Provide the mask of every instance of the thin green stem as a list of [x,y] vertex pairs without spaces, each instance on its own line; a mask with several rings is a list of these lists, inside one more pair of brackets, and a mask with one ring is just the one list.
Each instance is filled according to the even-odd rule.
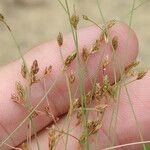
[[142,6],[147,2],[149,1],[147,0],[143,0],[140,4],[135,7],[134,7],[133,11],[131,10],[127,15],[127,16],[134,12],[136,10],[140,7]]
[[131,14],[129,20],[129,26],[131,27],[133,16],[134,9],[136,0],[133,0],[132,9],[131,10]]
[[100,6],[100,0],[97,0],[97,4],[100,15],[104,24],[106,23],[104,22],[106,22],[103,14]]
[[[84,86],[84,74],[82,65],[81,65],[79,53],[78,42],[77,30],[74,30],[72,25],[71,22],[71,17],[69,7],[68,2],[69,1],[65,0],[65,2],[67,10],[68,17],[72,33],[74,41],[74,42],[76,49],[77,53],[78,65],[78,69],[80,80],[80,92],[81,100],[82,108],[86,107],[86,100]],[[83,116],[84,132],[86,138],[85,139],[85,145],[87,150],[89,150],[88,136],[87,121],[87,115],[86,110],[83,110],[82,112]]]
[[66,13],[68,13],[63,3],[59,0],[57,0],[62,7]]
[[[64,72],[65,74],[66,82],[68,90],[70,104],[69,113],[68,111],[67,117],[69,121],[67,128],[67,133],[65,146],[65,150],[67,149],[67,145],[69,132],[70,123],[71,121],[70,122],[73,108],[73,100],[71,88],[68,75],[66,71]],[[61,50],[61,46],[60,49],[59,48],[61,59],[64,66],[64,58]]]
[[78,66],[79,71],[80,81],[80,87],[81,99],[81,103],[83,118],[84,133],[85,135],[85,142],[86,150],[89,150],[88,135],[88,130],[87,126],[89,125],[87,125],[88,119],[87,110],[83,108],[87,108],[86,99],[84,85],[84,75],[83,66],[81,64],[79,55],[78,40],[77,31],[75,31],[76,43],[76,47],[78,55],[77,53],[78,61],[79,68]]
[[13,33],[8,24],[4,21],[3,22],[4,24],[7,28],[10,33],[11,36],[17,48],[19,54],[23,62],[23,63],[25,66],[27,70],[26,70],[29,75],[29,70],[26,64],[26,62],[22,54],[21,49],[16,39],[15,38],[14,34]]

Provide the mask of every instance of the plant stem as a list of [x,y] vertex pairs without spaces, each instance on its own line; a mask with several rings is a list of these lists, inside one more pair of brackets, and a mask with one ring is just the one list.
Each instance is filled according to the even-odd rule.
[[103,22],[104,24],[106,22],[103,14],[100,6],[100,2],[99,1],[101,0],[97,0],[97,4],[99,12]]
[[[71,17],[69,9],[68,2],[69,1],[65,0],[66,7],[67,9],[69,22],[70,24],[73,37],[75,46],[76,48],[77,53],[78,65],[78,71],[80,79],[80,92],[81,100],[82,108],[86,108],[86,100],[84,86],[84,74],[82,65],[81,65],[79,53],[78,42],[77,30],[74,30],[72,25],[71,22]],[[88,136],[87,121],[87,114],[86,110],[87,109],[83,110],[82,109],[83,119],[84,132],[86,139],[85,137],[85,142],[86,150],[89,150]]]
[[115,149],[122,148],[129,146],[139,145],[142,144],[146,144],[150,143],[150,141],[143,141],[141,142],[136,142],[124,144],[119,145],[110,147],[108,148],[102,149],[105,150],[111,150]]

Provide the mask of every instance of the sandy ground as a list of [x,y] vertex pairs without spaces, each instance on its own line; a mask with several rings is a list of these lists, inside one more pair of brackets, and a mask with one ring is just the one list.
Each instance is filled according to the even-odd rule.
[[[21,47],[22,52],[25,53],[33,47],[56,37],[58,32],[60,31],[64,33],[69,32],[70,29],[67,23],[67,18],[65,13],[56,0],[0,0],[0,13],[4,14],[7,21],[13,30],[15,36]],[[150,5],[149,0],[144,1],[148,1],[134,12],[132,28],[136,31],[139,40],[140,46],[140,53],[139,57],[142,61],[141,67],[149,67],[150,61],[150,52],[149,48],[150,38]],[[104,15],[107,20],[113,19],[117,19],[128,23],[129,17],[128,13],[131,8],[132,0],[102,0],[102,7]],[[19,57],[13,42],[9,34],[2,24],[0,27],[0,65],[3,65]],[[70,8],[75,3],[77,11],[80,15],[85,14],[94,19],[97,23],[101,23],[96,3],[96,0],[70,0]],[[89,26],[91,24],[86,23],[82,20],[79,27]],[[140,4],[143,0],[137,0],[136,6]]]

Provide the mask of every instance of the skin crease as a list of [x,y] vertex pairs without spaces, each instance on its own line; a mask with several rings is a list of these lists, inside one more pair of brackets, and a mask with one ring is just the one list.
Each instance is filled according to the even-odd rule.
[[[41,45],[28,52],[24,57],[29,67],[36,58],[39,64],[40,70],[38,76],[42,76],[42,72],[46,66],[52,65],[53,67],[52,73],[48,77],[44,78],[46,83],[45,88],[42,81],[36,84],[31,87],[31,91],[30,100],[34,107],[44,95],[44,88],[49,89],[48,88],[51,83],[53,83],[54,79],[59,75],[59,81],[54,87],[52,91],[48,94],[48,98],[51,106],[50,111],[56,116],[62,115],[68,111],[69,106],[69,102],[67,89],[64,74],[62,74],[62,68],[63,68],[61,59],[59,49],[55,40],[54,41]],[[24,86],[27,85],[26,81],[22,78],[20,73],[21,59],[16,61],[0,69],[0,81],[1,85],[0,92],[0,128],[0,141],[6,138],[8,134],[12,132],[17,126],[25,117],[27,115],[27,111],[17,104],[11,101],[10,95],[15,92],[15,82],[20,81]],[[135,34],[128,26],[121,22],[117,22],[110,30],[111,37],[117,35],[119,39],[119,45],[116,53],[117,59],[119,63],[122,67],[129,65],[128,64],[136,59],[138,51],[138,43],[137,38]],[[101,58],[106,55],[109,55],[110,59],[112,56],[112,51],[109,46],[102,44],[101,51],[94,55],[90,57],[88,61],[87,68],[87,72],[85,82],[86,91],[91,88],[90,82],[95,76],[96,68],[92,66],[97,66]],[[85,29],[81,29],[78,34],[79,40],[79,49],[82,49],[84,46],[91,47],[92,43],[99,37],[100,33],[99,28],[95,27],[90,27]],[[26,137],[27,127],[27,123],[20,128],[8,143],[9,144],[15,146],[21,143]],[[33,119],[37,131],[39,131],[52,122],[52,119],[44,115],[39,115],[38,117]],[[74,46],[71,34],[64,37],[64,43],[62,49],[63,55],[65,59],[71,52],[74,48]],[[118,134],[123,134],[121,133],[122,129],[121,126],[122,122],[121,118],[124,118],[124,113],[119,108],[120,113],[118,113],[123,115],[118,117],[117,130]],[[106,72],[110,78],[111,83],[113,83],[114,79],[113,75],[112,64],[110,64],[107,68]],[[132,140],[132,136],[129,136],[130,134],[125,134],[125,138],[118,138],[119,144],[123,141],[127,141],[128,135]],[[70,67],[73,71],[77,70],[77,64],[75,60]],[[77,76],[73,89],[75,91],[79,81]],[[43,110],[47,103],[44,101],[38,110]],[[109,118],[111,109],[112,108],[108,109],[105,116]],[[128,31],[130,34],[128,41],[128,49],[125,49],[128,35]],[[3,150],[7,150],[9,149],[6,145],[1,148]],[[101,70],[99,73],[99,82],[101,82]],[[118,68],[116,67],[117,78],[119,75]],[[132,122],[134,125],[134,121],[131,120],[131,125],[128,127],[132,127]],[[106,130],[107,124],[106,123],[106,127],[102,130]],[[137,104],[137,113],[139,107]],[[105,139],[107,137],[104,133]],[[123,97],[125,99],[125,93]],[[123,104],[124,109],[126,108]],[[134,137],[136,134],[136,130],[135,132]],[[103,142],[104,138],[101,139]],[[104,125],[106,122],[104,120]],[[71,143],[68,145],[72,145]],[[140,120],[140,113],[139,118]]]

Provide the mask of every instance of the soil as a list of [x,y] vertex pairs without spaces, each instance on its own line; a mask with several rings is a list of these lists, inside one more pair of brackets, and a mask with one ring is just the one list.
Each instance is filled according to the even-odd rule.
[[[0,0],[0,13],[4,14],[5,18],[12,29],[15,36],[17,40],[21,47],[22,52],[25,53],[33,47],[42,43],[50,40],[56,37],[59,31],[65,33],[70,31],[66,14],[62,8],[58,3],[57,0]],[[134,12],[133,19],[132,27],[137,34],[139,40],[140,48],[140,53],[139,57],[142,61],[141,68],[149,67],[150,61],[149,43],[150,35],[150,3],[148,0],[144,0],[148,2],[146,2]],[[132,0],[114,0],[116,1],[108,0],[102,0],[102,7],[106,20],[115,19],[123,21],[127,23],[129,22],[129,10],[131,10]],[[0,23],[0,65],[6,64],[14,60],[19,57],[15,46],[8,32],[4,26]],[[78,13],[81,15],[85,14],[94,19],[98,23],[102,23],[99,16],[97,7],[96,0],[71,0],[70,5],[70,9],[74,3]],[[79,27],[84,27],[90,25],[90,23],[87,23],[82,20]],[[140,4],[142,0],[137,0],[136,6]]]

